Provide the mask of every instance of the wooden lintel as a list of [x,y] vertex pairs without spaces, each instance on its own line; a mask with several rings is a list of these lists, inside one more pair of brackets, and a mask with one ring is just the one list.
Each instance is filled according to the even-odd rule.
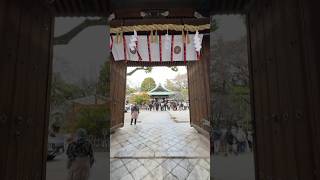
[[127,61],[126,63],[127,67],[138,67],[142,66],[146,67],[163,66],[168,66],[166,67],[175,66],[188,66],[186,65],[194,63],[197,61],[188,61],[185,63],[182,61],[166,62],[150,62],[134,61]]
[[111,11],[115,13],[117,18],[122,19],[128,19],[137,18],[141,18],[140,12],[142,11],[155,10],[157,9],[165,11],[169,11],[168,19],[169,18],[178,18],[176,17],[183,18],[190,18],[194,17],[194,11],[196,11],[192,8],[160,8],[162,7],[156,8],[145,7],[138,8],[134,8],[130,7],[132,8],[126,8],[114,9]]
[[131,19],[125,20],[117,19],[110,22],[110,27],[114,28],[122,26],[144,25],[159,24],[181,24],[196,25],[200,25],[209,24],[210,22],[210,18],[203,18],[199,19],[193,18],[179,18],[171,19],[167,18],[157,19],[145,19],[139,18],[141,19]]

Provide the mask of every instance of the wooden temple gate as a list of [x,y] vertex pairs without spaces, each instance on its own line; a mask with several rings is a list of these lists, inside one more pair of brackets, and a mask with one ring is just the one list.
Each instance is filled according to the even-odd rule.
[[47,144],[47,136],[49,109],[48,97],[51,78],[51,74],[53,19],[46,6],[38,1],[24,1],[15,0],[11,1],[0,1],[0,80],[0,139],[1,143],[0,148],[0,179],[5,180],[28,179],[45,179],[44,173],[45,171]]
[[187,67],[188,73],[188,85],[190,105],[190,120],[191,126],[197,129],[201,133],[209,137],[210,127],[210,102],[209,79],[209,72],[210,50],[210,40],[209,36],[204,36],[203,43],[203,52],[201,58],[198,62],[189,63]]
[[[253,118],[256,130],[255,164],[257,180],[316,180],[320,179],[320,61],[319,44],[320,40],[318,18],[319,1],[315,0],[258,0],[211,0],[210,14],[239,13],[244,13],[248,15],[249,45],[251,80],[251,93]],[[48,121],[48,102],[51,74],[53,23],[54,16],[106,16],[110,15],[109,2],[104,0],[80,1],[76,0],[72,1],[60,0],[53,1],[37,0],[1,0],[0,5],[0,121],[0,178],[5,180],[28,179],[36,180],[45,179],[45,173]],[[155,1],[148,1],[137,3],[140,9],[153,7],[174,8],[178,5],[194,7],[184,1],[174,0],[175,4],[170,7],[171,1],[166,1],[167,5],[161,6],[163,2]],[[204,73],[198,69],[205,66],[205,60],[197,64],[189,65],[189,81],[199,83],[199,87],[204,87],[204,82],[196,81],[197,75]],[[209,114],[209,110],[203,112],[197,109],[191,111],[191,116],[199,116]],[[208,92],[194,89],[194,93],[200,96]],[[194,118],[191,123],[197,125],[202,120]],[[116,82],[109,87],[111,92],[116,90]],[[121,6],[129,5],[131,1],[121,1]],[[121,107],[122,102],[118,101],[115,105]],[[115,69],[110,72],[125,73]],[[114,82],[114,78],[125,78],[113,76],[110,80]],[[113,123],[118,124],[118,120],[114,118]],[[120,91],[117,97],[124,95]]]
[[110,62],[110,102],[111,115],[110,120],[111,120],[110,124],[111,130],[112,131],[120,127],[123,127],[124,123],[124,111],[126,91],[126,81],[127,65],[124,61],[120,62],[116,62],[112,60],[108,61]]
[[[314,1],[292,0],[261,0],[254,3],[252,8],[248,15],[249,45],[251,80],[252,106],[253,118],[255,122],[256,140],[256,175],[257,179],[284,179],[309,180],[320,179],[320,96],[320,80],[319,41],[319,26],[311,23],[316,23],[314,7],[319,7],[319,2]],[[318,47],[318,52],[314,51]]]
[[112,58],[110,62],[111,68],[111,73],[110,71],[111,78],[110,84],[111,86],[110,93],[111,103],[110,101],[111,115],[111,123],[112,131],[124,125],[124,113],[126,82],[126,70],[128,66],[176,66],[174,65],[182,66],[186,66],[188,75],[188,85],[190,105],[190,119],[191,125],[195,128],[201,133],[209,137],[210,124],[209,121],[210,112],[209,85],[209,74],[210,46],[210,40],[208,35],[204,36],[203,45],[204,50],[202,52],[201,59],[195,62],[189,62],[185,64],[182,62],[164,63],[160,63],[152,62],[154,63],[144,62],[130,62],[120,61],[116,62]]
[[[204,34],[202,42],[203,48],[201,51],[201,57],[199,60],[185,61],[172,61],[174,60],[154,61],[151,60],[147,61],[114,60],[114,58],[110,58],[111,72],[111,83],[110,96],[111,100],[110,104],[111,112],[111,127],[112,131],[124,125],[124,115],[126,80],[126,67],[143,67],[166,66],[168,67],[173,66],[186,66],[188,74],[188,84],[190,104],[190,112],[191,116],[190,119],[191,125],[201,133],[209,137],[210,124],[209,121],[209,111],[210,107],[209,96],[209,71],[208,66],[210,58],[210,45],[209,30],[202,30],[199,32]],[[189,10],[181,14],[177,13],[166,19],[161,18],[145,19],[141,19],[139,13],[136,12],[128,15],[121,11],[117,15],[124,19],[113,19],[109,24],[111,28],[115,28],[142,25],[150,25],[154,24],[163,25],[169,24],[180,25],[183,23],[190,25],[201,25],[210,24],[210,18],[195,19],[193,16],[193,11]],[[169,31],[170,36],[172,35],[181,35],[181,32],[175,31]],[[117,43],[118,36],[114,35],[113,40],[111,44]],[[144,35],[151,32],[141,31],[138,33]],[[158,31],[158,33],[163,35],[167,32],[162,31]],[[124,32],[123,35],[131,35],[130,33]],[[125,19],[129,17],[132,19]]]

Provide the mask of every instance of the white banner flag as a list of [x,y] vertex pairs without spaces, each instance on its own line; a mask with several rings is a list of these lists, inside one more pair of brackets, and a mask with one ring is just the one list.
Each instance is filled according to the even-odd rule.
[[[186,61],[195,61],[198,59],[193,40],[194,36],[193,34],[189,34],[188,37],[190,42],[184,44],[182,35],[162,35],[152,36],[144,35],[140,35],[137,37],[138,41],[136,43],[137,46],[131,50],[129,45],[131,41],[132,36],[128,35],[121,37],[119,43],[116,35],[114,35],[109,39],[111,40],[110,47],[112,48],[112,52],[113,56],[116,61],[125,60],[132,61],[155,62]],[[199,33],[199,37],[202,43],[203,35]],[[153,37],[155,41],[152,41],[151,37]]]

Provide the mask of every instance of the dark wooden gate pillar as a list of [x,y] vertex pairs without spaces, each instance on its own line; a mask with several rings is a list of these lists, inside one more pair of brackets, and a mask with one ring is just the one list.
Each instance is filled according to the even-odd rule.
[[320,121],[319,123],[320,115],[320,87],[319,28],[317,17],[319,3],[313,0],[309,1],[299,0],[264,0],[260,1],[256,1],[248,16],[248,23],[250,46],[250,63],[253,117],[256,129],[256,159],[257,179],[308,180],[320,179],[319,169],[320,153]]
[[36,180],[45,179],[46,148],[48,121],[48,97],[49,93],[48,86],[51,79],[51,46],[53,27],[52,18],[43,1],[37,0],[4,0],[0,2],[0,94],[0,140],[1,144],[0,153],[0,179],[5,180],[29,179]]

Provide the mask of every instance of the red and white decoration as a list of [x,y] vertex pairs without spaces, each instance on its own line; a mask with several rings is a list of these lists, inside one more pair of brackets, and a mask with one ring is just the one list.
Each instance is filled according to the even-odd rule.
[[[192,34],[184,35],[189,37],[183,37],[183,35],[172,35],[167,34],[163,35],[139,35],[134,31],[134,35],[124,35],[121,41],[117,42],[117,35],[112,35],[110,39],[110,46],[115,61],[119,61],[123,60],[130,61],[155,62],[164,62],[185,61],[183,62],[192,61],[196,61],[200,59],[201,45],[202,44],[203,34],[195,33],[197,34]],[[186,42],[186,38],[194,41]]]

